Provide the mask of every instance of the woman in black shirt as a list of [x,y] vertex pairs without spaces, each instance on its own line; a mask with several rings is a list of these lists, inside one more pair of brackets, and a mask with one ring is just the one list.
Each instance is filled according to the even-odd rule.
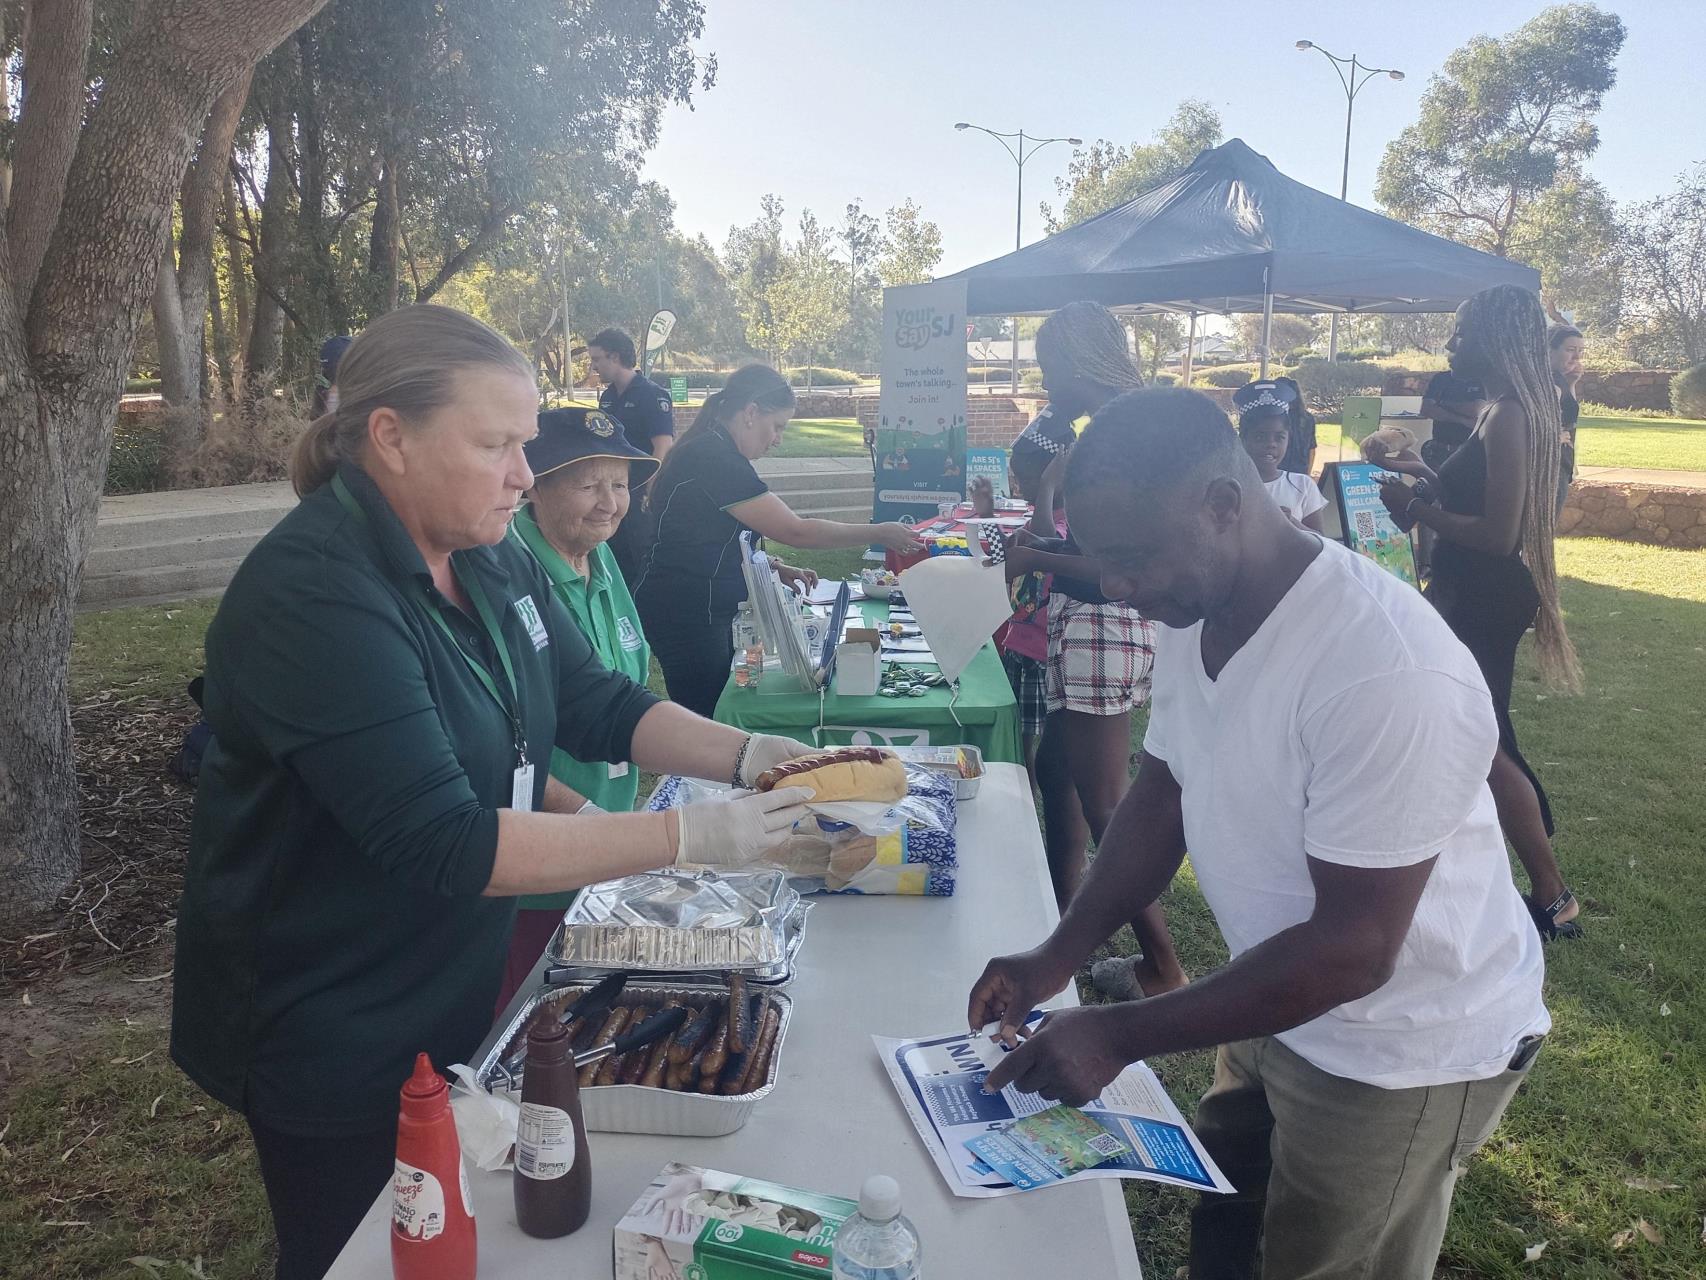
[[1559,405],[1547,358],[1546,320],[1534,293],[1506,284],[1478,293],[1461,307],[1447,348],[1453,373],[1484,388],[1487,399],[1470,437],[1434,472],[1419,462],[1387,459],[1387,466],[1423,476],[1429,491],[1413,490],[1394,478],[1382,486],[1381,497],[1402,528],[1421,524],[1437,533],[1428,597],[1478,662],[1493,698],[1501,738],[1489,777],[1502,828],[1531,879],[1529,909],[1543,937],[1579,936],[1579,904],[1564,882],[1551,846],[1553,823],[1545,792],[1519,750],[1510,713],[1516,652],[1523,634],[1533,625],[1541,674],[1555,688],[1578,691],[1582,675],[1559,610],[1553,552],[1560,427]]
[[[857,547],[873,542],[904,553],[919,548],[909,528],[897,522],[863,526],[798,515],[769,489],[752,464],[779,443],[794,408],[794,394],[783,377],[770,367],[756,364],[737,370],[723,390],[709,397],[652,482],[648,505],[656,533],[634,588],[635,602],[672,699],[704,716],[711,716],[730,672],[733,657],[732,620],[746,593],[739,536],[743,528],[791,546],[818,549]],[[814,573],[778,565],[782,578],[816,582]]]

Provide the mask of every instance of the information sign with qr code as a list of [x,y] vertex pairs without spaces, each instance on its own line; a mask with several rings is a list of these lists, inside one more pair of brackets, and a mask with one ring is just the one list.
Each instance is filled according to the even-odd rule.
[[1385,473],[1381,467],[1365,463],[1343,463],[1334,468],[1337,502],[1346,544],[1413,586],[1419,586],[1412,535],[1398,528],[1380,497],[1379,477]]

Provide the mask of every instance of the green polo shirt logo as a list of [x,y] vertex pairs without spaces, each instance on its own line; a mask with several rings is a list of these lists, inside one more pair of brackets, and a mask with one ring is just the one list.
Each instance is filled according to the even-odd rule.
[[624,651],[631,652],[639,650],[644,642],[632,620],[625,616],[619,616],[616,620],[620,646]]
[[536,651],[542,651],[549,643],[549,637],[537,607],[530,595],[524,595],[514,602],[514,606]]

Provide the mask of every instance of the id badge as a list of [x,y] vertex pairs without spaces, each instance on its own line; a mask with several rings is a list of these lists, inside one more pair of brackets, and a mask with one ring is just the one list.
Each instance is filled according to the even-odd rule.
[[512,801],[510,807],[514,810],[523,812],[532,811],[534,786],[535,766],[529,761],[517,767],[512,774]]
[[609,763],[608,771],[608,779],[613,780],[625,777],[628,773],[630,765],[627,761]]

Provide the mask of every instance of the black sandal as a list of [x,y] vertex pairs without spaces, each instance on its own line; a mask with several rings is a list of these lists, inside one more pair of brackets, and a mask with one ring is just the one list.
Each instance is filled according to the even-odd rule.
[[1577,918],[1559,922],[1556,916],[1576,902],[1575,894],[1567,887],[1549,906],[1541,908],[1525,897],[1524,901],[1533,921],[1543,940],[1548,941],[1559,939],[1579,939],[1586,936]]

